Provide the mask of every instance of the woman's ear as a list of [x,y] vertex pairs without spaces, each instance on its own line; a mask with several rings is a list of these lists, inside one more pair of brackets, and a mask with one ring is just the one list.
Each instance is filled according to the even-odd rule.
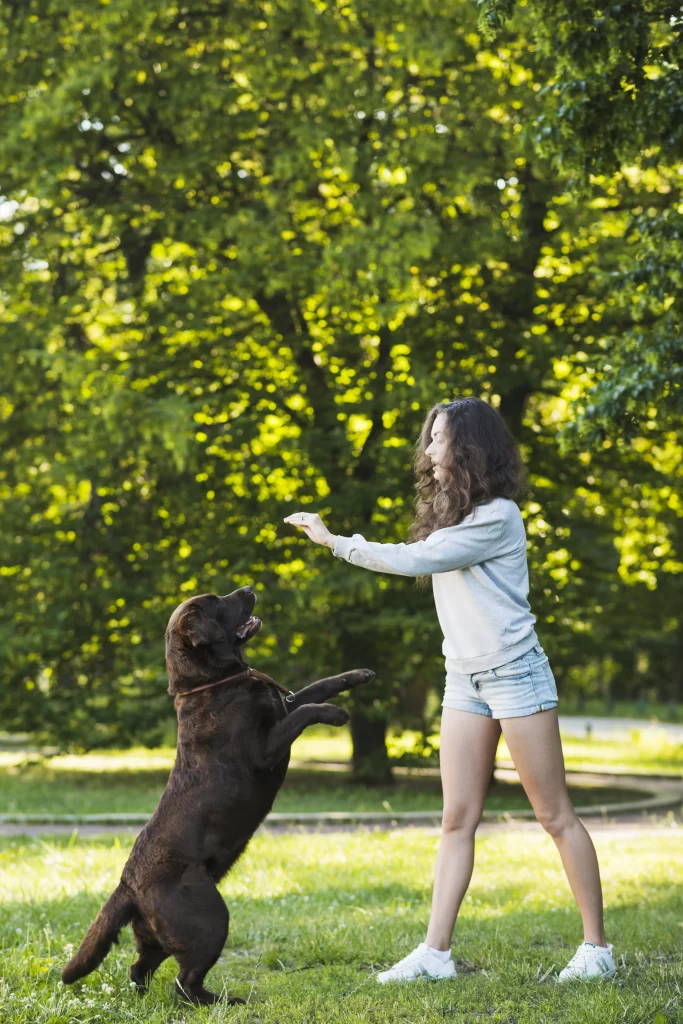
[[177,627],[178,633],[194,647],[218,644],[226,639],[226,634],[220,625],[213,619],[208,616],[196,605],[190,605],[178,620]]

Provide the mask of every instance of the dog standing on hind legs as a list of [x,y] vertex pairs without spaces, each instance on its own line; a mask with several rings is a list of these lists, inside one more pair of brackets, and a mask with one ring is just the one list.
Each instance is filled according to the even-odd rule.
[[79,949],[62,971],[62,981],[68,985],[90,973],[102,962],[125,925],[132,925],[138,957],[129,974],[142,995],[160,964],[172,955],[180,966],[175,988],[179,996],[195,1004],[212,1004],[220,998],[204,987],[204,978],[220,956],[228,934],[229,913],[216,885],[244,851],[252,836],[270,810],[287,772],[291,745],[307,726],[318,723],[341,726],[350,719],[346,711],[324,701],[372,680],[375,672],[360,668],[312,683],[294,694],[269,677],[245,665],[241,647],[260,630],[261,620],[252,615],[257,596],[248,585],[224,597],[208,594],[190,598],[175,609],[166,628],[166,665],[178,716],[177,758],[154,814],[138,836],[122,873],[121,881],[88,930]]

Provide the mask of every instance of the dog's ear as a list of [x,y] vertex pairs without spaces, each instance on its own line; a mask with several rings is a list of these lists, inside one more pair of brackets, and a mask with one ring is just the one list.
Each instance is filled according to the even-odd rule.
[[218,623],[204,614],[196,605],[190,605],[179,619],[176,627],[180,635],[191,643],[193,647],[218,644],[226,639],[226,634]]

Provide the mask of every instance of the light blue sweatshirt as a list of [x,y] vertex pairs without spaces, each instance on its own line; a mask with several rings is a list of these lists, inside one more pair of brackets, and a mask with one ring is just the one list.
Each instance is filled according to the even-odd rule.
[[516,502],[505,498],[496,498],[486,504],[478,506],[458,524],[435,531],[425,539],[413,543],[386,544],[366,541],[359,533],[351,537],[337,536],[333,554],[354,564],[375,571],[410,576],[431,575],[437,615],[444,637],[442,648],[448,672],[468,674],[497,667],[522,655],[538,643],[528,599],[529,586],[524,522]]

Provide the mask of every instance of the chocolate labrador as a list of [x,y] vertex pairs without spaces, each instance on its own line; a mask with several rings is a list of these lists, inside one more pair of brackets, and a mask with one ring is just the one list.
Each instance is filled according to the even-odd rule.
[[219,997],[204,987],[204,977],[219,958],[228,934],[229,912],[216,886],[242,853],[270,809],[286,775],[292,742],[310,725],[317,723],[340,726],[348,722],[348,712],[324,701],[369,681],[375,673],[361,668],[317,681],[293,694],[266,675],[245,665],[242,646],[258,632],[262,622],[252,614],[257,595],[248,585],[224,597],[208,594],[191,598],[175,608],[166,629],[166,659],[170,694],[174,695],[178,719],[177,759],[153,816],[137,838],[118,885],[87,932],[80,947],[61,973],[62,981],[69,985],[99,967],[124,925],[132,924],[138,956],[129,973],[139,992],[144,993],[154,972],[167,957],[175,956],[180,968],[175,984],[177,993],[194,1004],[213,1004]]

